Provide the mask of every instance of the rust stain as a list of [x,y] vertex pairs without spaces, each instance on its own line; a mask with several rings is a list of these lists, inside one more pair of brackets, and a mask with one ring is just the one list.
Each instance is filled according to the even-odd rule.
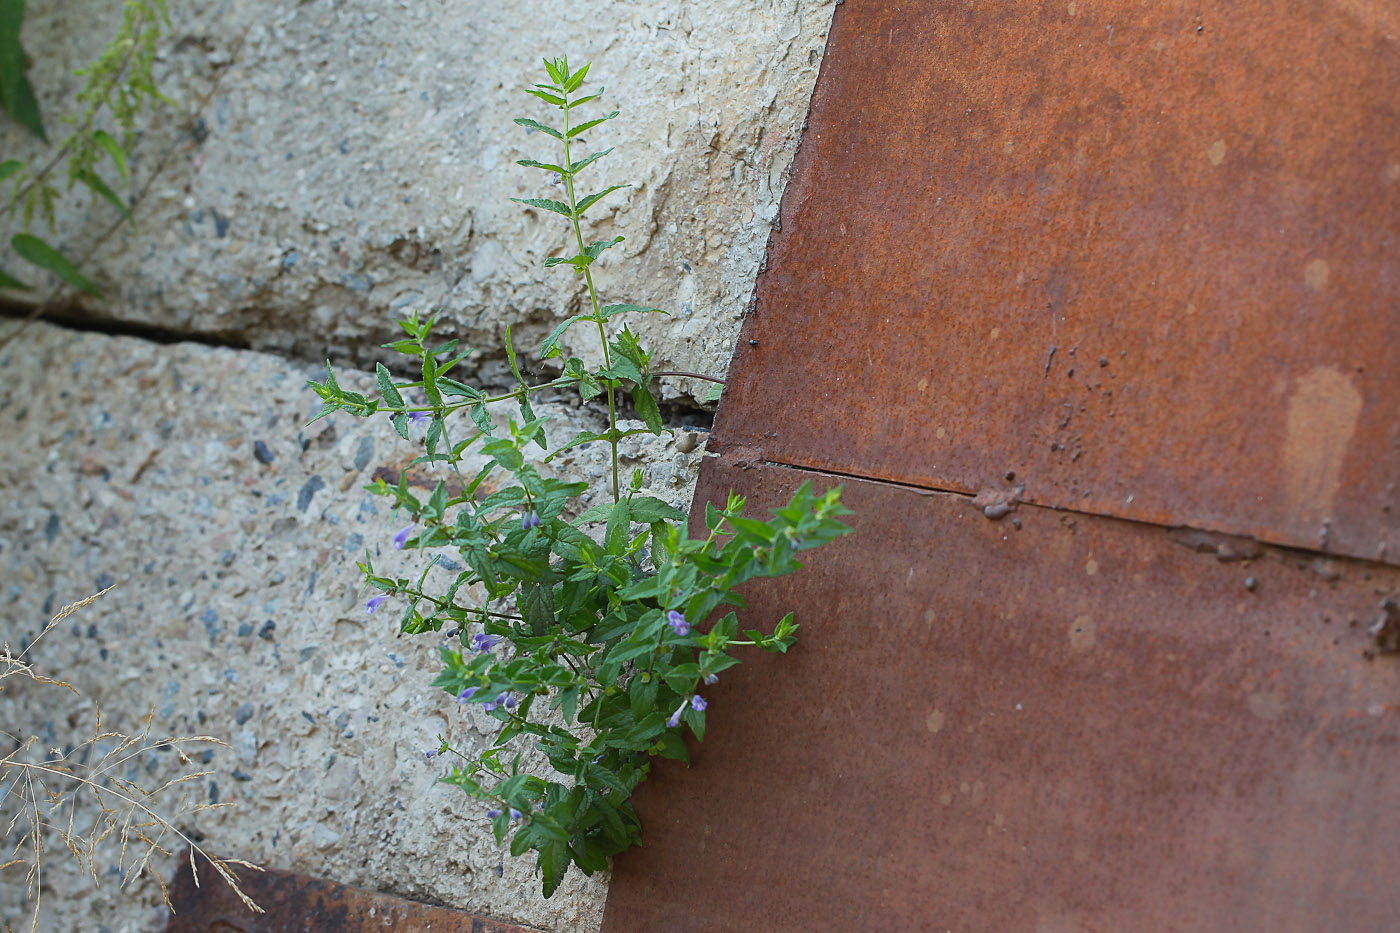
[[[761,447],[771,461],[975,494],[1014,469],[1028,503],[1253,537],[1288,546],[1317,547],[1324,519],[1329,552],[1400,561],[1400,503],[1391,484],[1400,473],[1395,414],[1400,385],[1400,36],[1396,3],[1240,0],[1220,8],[1172,2],[1014,6],[910,0],[839,5],[790,188],[731,371],[716,443]],[[1312,409],[1346,414],[1350,451],[1303,451],[1323,430]],[[1345,374],[1351,389],[1312,376],[1316,372]],[[1279,446],[1294,431],[1284,469]]]
[[[744,624],[766,625],[797,606],[802,638],[789,655],[752,657],[710,689],[708,735],[690,768],[663,762],[637,795],[645,845],[616,859],[603,933],[739,930],[1030,930],[1053,919],[1055,930],[1384,930],[1400,915],[1400,888],[1375,868],[1400,847],[1400,748],[1400,657],[1371,652],[1377,590],[1400,593],[1400,569],[1338,557],[1339,577],[1323,584],[1305,554],[1263,546],[1247,561],[1228,561],[1175,544],[1165,528],[1022,505],[1020,531],[987,519],[964,497],[844,478],[856,533],[809,555],[804,572],[749,589]],[[781,503],[811,472],[768,466],[742,468],[710,460],[703,470],[697,505],[742,490],[756,510]],[[725,897],[699,898],[677,879],[700,878]],[[940,569],[908,577],[909,566]]]
[[1342,482],[1343,468],[1362,411],[1363,399],[1349,376],[1333,366],[1317,367],[1299,379],[1295,390],[1289,398],[1282,458],[1285,498],[1292,513],[1305,521],[1318,525],[1331,519],[1336,498]]

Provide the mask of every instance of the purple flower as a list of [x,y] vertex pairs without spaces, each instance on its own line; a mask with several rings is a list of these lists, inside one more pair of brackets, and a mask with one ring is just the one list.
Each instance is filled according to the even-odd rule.
[[504,704],[507,710],[512,710],[516,707],[517,703],[516,699],[513,694],[510,694],[505,697]]
[[502,693],[494,699],[486,701],[483,705],[483,709],[489,712],[493,711],[503,705],[508,709],[513,709],[516,704],[513,694],[507,693]]
[[396,549],[403,549],[408,539],[413,532],[413,526],[411,525],[402,529],[396,533],[393,539],[393,544]]
[[415,424],[429,419],[428,413],[418,411],[408,413],[408,424]]
[[381,594],[370,598],[366,604],[366,610],[367,614],[373,614],[384,602],[388,601],[389,597]]
[[717,673],[709,673],[704,675],[703,680],[705,684],[710,685],[716,684],[719,679]]
[[424,752],[425,759],[430,760],[438,754],[438,750],[429,750]]
[[476,687],[466,687],[457,695],[457,701],[461,704],[465,705],[473,695],[480,689]]
[[702,697],[697,694],[692,696],[690,699],[690,705],[692,709],[698,712],[704,711],[707,707],[707,703]]
[[500,816],[502,811],[498,809],[489,809],[486,813],[487,818],[493,820]]
[[687,704],[684,700],[677,709],[673,713],[668,720],[668,726],[672,728],[679,726],[682,716]]
[[443,632],[443,637],[449,639],[458,635],[459,629],[455,627]]
[[674,610],[670,610],[667,615],[668,622],[676,635],[684,637],[690,633],[691,629],[690,624],[683,614]]
[[534,510],[523,513],[522,518],[522,530],[529,530],[540,526],[541,520]]
[[489,651],[502,640],[502,636],[484,633],[478,633],[472,637],[471,642],[472,649],[479,652],[484,652]]
[[521,819],[522,815],[521,811],[518,810],[512,807],[510,811],[512,821]]

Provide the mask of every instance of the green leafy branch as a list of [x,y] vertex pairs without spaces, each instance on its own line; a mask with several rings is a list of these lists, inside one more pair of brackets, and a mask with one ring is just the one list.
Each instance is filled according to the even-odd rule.
[[[324,382],[307,383],[324,402],[317,419],[342,411],[357,418],[387,414],[403,439],[420,439],[424,452],[412,464],[448,465],[457,481],[439,480],[425,497],[410,487],[406,470],[395,485],[380,478],[365,488],[410,520],[392,540],[396,547],[434,552],[416,578],[381,574],[368,551],[362,564],[370,614],[397,600],[399,631],[447,638],[436,686],[499,723],[488,750],[472,757],[443,739],[427,756],[450,755],[458,761],[443,779],[490,807],[485,814],[499,843],[509,838],[513,856],[535,851],[546,897],[554,893],[571,864],[587,875],[606,867],[609,857],[639,843],[641,827],[630,797],[658,757],[689,761],[685,733],[704,739],[708,688],[741,660],[732,651],[751,647],[781,653],[794,646],[798,624],[790,613],[766,626],[741,629],[745,583],[799,570],[798,554],[847,534],[839,487],[818,493],[807,483],[765,520],[745,515],[746,500],[731,493],[724,507],[706,506],[704,537],[690,538],[685,513],[642,491],[643,474],[635,469],[627,489],[619,483],[619,443],[630,435],[667,433],[649,384],[663,374],[723,382],[699,373],[653,371],[651,355],[627,326],[609,336],[607,326],[618,316],[659,310],[628,303],[602,304],[591,268],[623,238],[585,242],[580,219],[588,208],[623,184],[577,198],[574,179],[611,149],[574,161],[571,144],[617,114],[575,123],[572,111],[602,94],[578,97],[589,67],[572,72],[563,58],[544,62],[549,81],[528,92],[564,112],[561,130],[522,117],[515,122],[563,143],[559,162],[521,160],[521,165],[558,174],[567,199],[514,199],[569,219],[575,255],[545,260],[545,267],[570,267],[585,282],[590,311],[563,319],[539,348],[541,358],[562,358],[561,339],[575,323],[596,325],[602,343],[601,364],[565,357],[560,376],[532,386],[523,375],[509,328],[504,349],[516,386],[491,394],[454,378],[471,351],[433,337],[435,318],[402,320],[403,337],[384,346],[412,357],[417,378],[403,382],[381,363],[374,396],[341,387],[329,362]],[[545,389],[577,391],[585,402],[607,395],[607,430],[582,432],[553,448],[529,399]],[[578,501],[589,484],[545,475],[525,454],[534,445],[547,463],[569,449],[595,441],[611,447],[611,500],[584,508]],[[527,740],[543,753],[552,773],[541,775],[522,767],[518,743]],[[627,390],[644,427],[623,429],[618,423],[616,393]],[[463,440],[452,443],[449,426],[465,413],[472,426]],[[447,565],[455,571],[447,586],[429,586],[429,571]],[[493,417],[488,407],[514,403],[521,420]]]
[[[11,248],[21,260],[50,272],[68,284],[97,297],[101,292],[70,259],[31,231],[36,214],[42,217],[51,234],[55,229],[55,205],[63,194],[51,179],[54,172],[66,163],[67,192],[80,183],[113,207],[125,221],[132,218],[126,203],[99,171],[109,158],[122,187],[130,184],[127,155],[136,135],[136,120],[146,106],[171,102],[158,91],[153,73],[158,40],[169,21],[165,0],[125,0],[122,23],[113,39],[92,64],[76,73],[88,79],[77,98],[80,114],[63,119],[74,128],[41,166],[14,159],[0,161],[0,184],[10,185],[6,210],[11,219],[19,214],[22,231],[11,238]],[[28,60],[19,41],[25,10],[24,0],[0,0],[0,103],[7,114],[43,141],[48,141],[36,99],[26,74]],[[31,290],[32,286],[0,268],[0,289]],[[121,143],[97,122],[107,112],[123,137]]]

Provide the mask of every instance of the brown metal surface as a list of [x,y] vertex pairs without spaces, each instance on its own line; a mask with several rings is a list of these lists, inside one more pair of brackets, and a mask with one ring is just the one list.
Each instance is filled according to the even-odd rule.
[[762,459],[972,493],[1014,472],[1032,502],[1171,525],[1190,525],[1394,563],[1400,560],[1400,6],[1392,0],[1242,0],[1222,3],[1066,1],[1047,4],[850,0],[838,7],[812,109],[753,314],[740,342],[716,433],[726,445],[758,447]]
[[[1390,864],[1400,840],[1400,660],[1366,657],[1381,594],[1400,592],[1400,568],[1259,547],[1251,560],[1220,561],[1202,539],[1143,524],[1023,506],[1002,522],[989,521],[965,497],[849,480],[855,534],[816,552],[803,572],[753,589],[748,619],[769,621],[797,605],[802,639],[788,657],[759,656],[707,687],[709,730],[692,768],[662,766],[638,793],[645,845],[616,859],[604,933],[765,930],[1150,931],[1393,931],[1400,916],[1400,890]],[[755,507],[777,504],[809,473],[728,459],[708,464],[696,502],[721,501],[730,487],[746,491]]]
[[169,891],[175,912],[168,920],[167,933],[392,933],[537,933],[529,928],[318,879],[291,872],[271,870],[262,873],[240,870],[243,889],[266,913],[252,914],[207,866],[201,866],[199,887],[195,887],[187,858],[183,860]]

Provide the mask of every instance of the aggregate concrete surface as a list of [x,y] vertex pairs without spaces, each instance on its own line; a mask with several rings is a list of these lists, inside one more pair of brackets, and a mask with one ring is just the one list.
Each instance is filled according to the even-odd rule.
[[[306,427],[320,403],[303,385],[316,369],[257,352],[78,333],[40,324],[0,353],[0,435],[5,453],[0,470],[0,636],[17,651],[59,607],[114,584],[116,589],[46,634],[30,657],[41,673],[62,676],[84,695],[9,680],[0,696],[0,720],[7,731],[41,736],[41,749],[66,746],[90,736],[94,701],[114,728],[132,730],[153,709],[153,734],[221,736],[232,748],[215,748],[207,766],[218,772],[196,787],[203,800],[233,804],[180,821],[212,851],[555,931],[596,930],[601,919],[607,877],[571,873],[553,899],[543,900],[529,859],[514,859],[494,842],[481,806],[436,780],[447,766],[424,758],[441,733],[468,748],[487,740],[495,723],[429,684],[438,667],[435,637],[399,638],[393,605],[367,616],[355,564],[368,548],[386,572],[416,573],[427,555],[392,548],[392,535],[405,522],[362,488],[379,469],[396,472],[421,450],[396,435],[385,419],[361,420],[338,414]],[[163,930],[159,888],[148,877],[119,892],[114,845],[97,865],[100,885],[78,872],[55,840],[46,867],[44,930]],[[671,438],[628,439],[623,466],[644,468],[647,492],[687,508],[704,442],[684,430]],[[541,468],[591,481],[590,496],[605,495],[606,445],[592,444]],[[544,400],[551,445],[605,425],[597,410]],[[0,887],[0,922],[27,928],[22,870],[11,868]],[[152,788],[173,773],[169,754],[134,760],[124,775]],[[345,387],[373,391],[370,374],[339,373]],[[433,569],[427,580],[444,588],[455,573]],[[162,877],[172,877],[173,862],[160,859]]]
[[[615,146],[583,186],[632,183],[589,211],[586,237],[626,237],[594,268],[604,297],[668,310],[629,321],[656,352],[656,367],[724,375],[799,139],[836,0],[657,0],[599,5],[377,0],[178,0],[155,66],[160,89],[176,103],[144,118],[130,159],[135,223],[110,231],[115,212],[77,188],[60,201],[54,240],[105,291],[101,300],[60,291],[53,304],[84,316],[248,349],[158,343],[33,325],[0,351],[0,638],[17,648],[60,606],[115,583],[114,591],[46,635],[32,657],[41,672],[63,674],[84,696],[7,680],[0,702],[4,727],[61,748],[89,736],[94,700],[113,727],[132,729],[154,711],[153,733],[219,735],[233,747],[213,749],[199,799],[234,805],[183,820],[212,851],[551,930],[597,930],[608,879],[574,874],[545,902],[528,864],[498,849],[481,814],[422,757],[441,732],[472,746],[486,724],[428,685],[437,665],[433,640],[396,638],[396,615],[365,615],[354,561],[369,547],[391,569],[406,558],[387,544],[400,523],[361,488],[377,469],[396,473],[413,452],[387,428],[340,415],[306,428],[316,403],[303,385],[323,357],[367,370],[406,313],[442,309],[442,331],[480,349],[467,372],[486,385],[505,378],[501,341],[508,324],[527,362],[557,320],[582,308],[573,274],[540,267],[544,257],[568,255],[565,223],[507,199],[558,195],[543,173],[514,164],[522,157],[554,161],[553,141],[512,124],[517,115],[549,122],[554,111],[520,91],[539,77],[541,55],[594,61],[592,76],[620,117],[585,135],[587,152]],[[115,32],[122,5],[100,0],[30,0],[23,38],[50,133],[59,139],[85,66]],[[163,929],[159,887],[147,876],[120,892],[109,851],[94,882],[50,848],[41,929],[115,931]],[[648,492],[688,507],[703,437],[629,442],[627,463],[646,470]],[[543,402],[555,442],[602,423],[597,409]],[[27,925],[22,869],[0,872],[0,923]],[[552,466],[604,489],[605,451],[594,444]],[[49,152],[3,121],[4,157],[47,160]],[[10,257],[0,263],[41,287],[6,301],[47,302],[56,284]],[[128,775],[150,786],[175,773],[169,755],[143,758]],[[667,379],[661,392],[687,406],[709,387],[695,380]],[[564,348],[589,360],[597,351],[597,335],[576,327]],[[372,385],[367,375],[345,372],[342,384]]]
[[[545,173],[514,164],[520,158],[557,161],[554,140],[511,123],[518,115],[549,122],[558,112],[520,91],[541,77],[541,55],[569,54],[574,65],[593,60],[590,81],[606,88],[598,115],[617,108],[621,117],[583,135],[585,152],[617,147],[580,179],[581,192],[631,182],[588,212],[589,238],[627,237],[596,266],[605,301],[626,301],[667,310],[634,323],[657,351],[659,367],[723,375],[760,266],[808,105],[834,7],[833,0],[659,0],[622,4],[345,0],[184,0],[170,4],[174,24],[156,69],[162,90],[179,104],[156,113],[135,148],[132,191],[150,188],[137,206],[137,227],[121,227],[83,266],[107,297],[80,300],[89,313],[318,359],[328,356],[370,362],[402,313],[439,307],[468,343],[497,358],[507,323],[530,349],[565,315],[581,309],[572,271],[540,269],[544,257],[571,255],[564,219],[507,200],[558,195]],[[100,0],[31,1],[23,39],[36,62],[31,76],[52,127],[80,84],[72,72],[92,59],[115,28],[122,5]],[[85,257],[115,214],[104,204],[83,224],[90,197],[79,188],[60,204],[58,241],[71,256]],[[9,124],[0,138],[8,155],[42,154]],[[700,383],[672,380],[664,394],[701,395]]]

